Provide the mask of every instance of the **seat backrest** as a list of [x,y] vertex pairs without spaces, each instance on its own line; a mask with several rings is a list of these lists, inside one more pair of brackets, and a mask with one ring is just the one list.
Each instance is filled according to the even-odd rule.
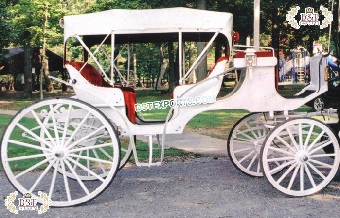
[[[67,64],[73,66],[76,70],[80,71],[81,75],[90,83],[93,85],[100,87],[108,87],[115,88],[111,86],[102,78],[102,77],[100,73],[90,64],[86,64],[84,67],[85,62],[68,62]],[[134,109],[134,105],[136,104],[136,95],[135,91],[131,88],[127,87],[116,87],[121,89],[124,95],[124,99],[126,107],[126,113],[128,117],[128,118],[132,123],[136,123],[136,113]]]
[[228,57],[224,56],[218,59],[213,67],[210,71],[208,75],[207,74],[207,78],[210,78],[215,76],[223,72],[224,72],[226,63],[224,62],[228,61]]
[[83,65],[86,63],[82,62],[68,62],[68,64],[69,64],[79,71],[84,78],[92,84],[96,86],[103,87],[103,79],[99,72],[90,64]]

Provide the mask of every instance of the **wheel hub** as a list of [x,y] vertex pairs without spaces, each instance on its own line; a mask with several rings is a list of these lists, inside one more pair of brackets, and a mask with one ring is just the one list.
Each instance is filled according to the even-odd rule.
[[63,158],[65,155],[64,151],[60,150],[58,150],[54,152],[54,156],[58,158]]
[[309,158],[308,154],[305,152],[301,151],[297,153],[297,159],[301,162],[303,163],[308,162]]
[[308,160],[309,158],[307,156],[303,155],[304,156],[300,156],[300,160],[303,162],[309,161]]
[[263,138],[260,138],[258,139],[253,142],[254,145],[254,149],[258,155],[259,154],[261,153],[261,150],[264,140]]

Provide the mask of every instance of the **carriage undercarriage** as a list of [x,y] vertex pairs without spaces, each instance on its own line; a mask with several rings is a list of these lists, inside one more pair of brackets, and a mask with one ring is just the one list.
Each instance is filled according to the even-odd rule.
[[[275,67],[277,62],[272,49],[267,50],[264,54],[251,48],[246,48],[240,56],[234,55],[233,67],[225,71],[226,59],[217,62],[210,75],[198,84],[180,86],[174,90],[174,100],[194,98],[198,96],[217,96],[225,75],[232,70],[241,70],[240,82],[233,92],[213,102],[171,108],[164,122],[134,123],[127,114],[128,107],[123,91],[118,88],[99,87],[92,84],[80,73],[83,69],[77,69],[69,63],[64,64],[71,76],[70,82],[63,82],[73,87],[76,94],[75,98],[42,100],[20,111],[11,121],[4,133],[1,145],[1,160],[8,179],[20,193],[30,193],[40,201],[37,192],[44,191],[52,201],[52,206],[60,207],[77,205],[91,200],[96,197],[108,187],[118,171],[122,169],[132,155],[137,166],[147,166],[160,165],[164,157],[164,139],[169,134],[181,134],[187,122],[202,111],[224,109],[227,114],[229,109],[245,109],[251,113],[238,121],[231,130],[227,143],[229,157],[237,169],[252,177],[266,177],[270,184],[280,191],[291,196],[306,196],[318,192],[331,182],[339,169],[340,157],[338,129],[334,132],[329,126],[336,126],[339,121],[337,110],[332,109],[310,113],[291,112],[327,90],[327,84],[323,79],[326,66],[325,58],[320,55],[311,60],[311,75],[315,74],[311,82],[300,94],[310,91],[309,95],[290,99],[284,98],[278,94],[275,88]],[[135,136],[147,136],[149,148],[149,159],[143,162],[138,159]],[[162,150],[159,160],[154,163],[153,148],[153,139],[160,136],[158,149]],[[215,34],[209,34],[211,44],[223,30],[219,29]],[[26,150],[22,155],[17,155],[17,150]],[[183,73],[182,81],[186,80],[187,74]],[[98,62],[89,50],[92,59]],[[181,31],[178,38],[182,38]],[[86,44],[77,36],[80,41]]]

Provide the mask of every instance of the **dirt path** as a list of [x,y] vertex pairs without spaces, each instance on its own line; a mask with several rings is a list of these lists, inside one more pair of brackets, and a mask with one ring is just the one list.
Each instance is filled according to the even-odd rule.
[[[135,166],[126,168],[119,172],[113,182],[100,196],[88,203],[80,206],[68,208],[51,208],[42,217],[107,217],[111,216],[128,218],[133,217],[220,217],[318,217],[338,217],[340,213],[340,177],[339,172],[331,184],[318,194],[309,197],[295,198],[288,197],[274,189],[264,178],[252,178],[245,175],[235,169],[230,161],[224,157],[219,158],[203,157],[187,161],[166,163],[159,167],[146,167],[140,168]],[[36,212],[19,211],[19,215],[12,215],[4,206],[4,197],[14,190],[2,173],[0,180],[0,191],[1,195],[0,204],[0,213],[2,217],[25,217],[38,213]]]

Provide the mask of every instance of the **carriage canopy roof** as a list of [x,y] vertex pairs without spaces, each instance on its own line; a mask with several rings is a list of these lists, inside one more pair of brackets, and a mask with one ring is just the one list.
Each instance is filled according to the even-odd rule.
[[[69,16],[65,16],[63,21],[64,31],[64,38],[65,42],[69,38],[75,35],[83,36],[86,41],[95,40],[94,36],[113,34],[118,35],[123,35],[126,37],[115,38],[116,43],[130,43],[146,41],[153,41],[149,38],[158,39],[157,34],[161,34],[165,36],[165,40],[173,38],[172,34],[180,32],[184,33],[186,37],[194,39],[194,35],[199,35],[204,38],[211,37],[208,33],[212,33],[219,32],[225,35],[230,43],[232,32],[232,14],[223,12],[219,12],[185,8],[168,8],[166,9],[148,9],[138,10],[116,9],[93,13]],[[196,37],[197,41],[201,41],[206,40]]]

